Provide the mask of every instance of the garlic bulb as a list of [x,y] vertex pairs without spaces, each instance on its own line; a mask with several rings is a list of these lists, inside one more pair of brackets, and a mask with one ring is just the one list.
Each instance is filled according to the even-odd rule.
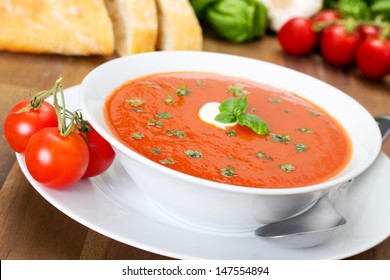
[[269,20],[269,28],[276,32],[282,27],[285,22],[294,17],[310,17],[317,13],[317,12],[321,10],[323,4],[323,0],[258,0],[261,2],[267,7]]

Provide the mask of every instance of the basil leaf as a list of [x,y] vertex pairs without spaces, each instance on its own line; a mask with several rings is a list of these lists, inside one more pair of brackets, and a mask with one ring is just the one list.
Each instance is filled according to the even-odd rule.
[[221,112],[213,119],[216,121],[223,123],[233,123],[237,121],[237,117],[231,112]]
[[390,20],[390,2],[387,0],[377,0],[372,4],[370,8],[372,13],[372,18],[374,18],[374,19],[379,16],[381,16],[385,19],[383,20]]
[[205,11],[204,16],[200,17],[205,20],[214,30],[218,35],[227,40],[232,42],[239,43],[252,40],[255,38],[261,37],[265,32],[267,25],[267,18],[266,8],[261,1],[255,0],[221,0],[211,4],[202,10],[198,7],[201,2],[210,2],[210,0],[192,0],[191,3],[199,2],[196,8],[197,14],[204,15],[199,11]]
[[246,110],[248,106],[248,102],[247,97],[242,97],[240,98],[230,98],[223,101],[219,107],[220,112],[230,112],[237,116],[237,117],[243,114]]
[[233,110],[233,113],[238,117],[243,114],[244,114],[247,109],[248,105],[248,102],[247,97],[243,97],[239,98],[235,98],[235,106]]
[[235,98],[230,98],[225,100],[220,104],[219,108],[220,112],[233,112],[235,105]]
[[217,121],[223,123],[232,123],[238,121],[239,124],[250,128],[256,133],[262,135],[268,134],[270,130],[269,129],[268,124],[255,115],[245,113],[248,107],[248,101],[247,97],[241,97],[239,98],[230,98],[222,102],[219,108],[220,113],[213,119]]
[[350,17],[351,17],[355,19],[369,19],[370,17],[370,10],[368,9],[367,2],[366,4],[364,0],[340,0],[338,4],[339,11],[343,18]]
[[269,133],[269,128],[267,123],[262,120],[257,116],[252,114],[244,114],[238,117],[238,123],[241,125],[246,126],[250,128],[256,133],[260,135],[264,135]]

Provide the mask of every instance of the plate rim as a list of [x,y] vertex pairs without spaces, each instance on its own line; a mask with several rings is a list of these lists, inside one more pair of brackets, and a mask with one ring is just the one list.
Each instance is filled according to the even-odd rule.
[[[78,215],[73,209],[67,209],[67,207],[61,204],[61,201],[56,200],[54,196],[50,194],[51,192],[57,194],[62,191],[48,189],[35,181],[28,172],[28,171],[24,163],[24,155],[16,154],[17,161],[22,171],[30,183],[39,194],[53,206],[72,219],[97,232],[115,240],[134,247],[164,256],[180,259],[210,259],[207,257],[203,257],[200,255],[176,252],[179,250],[170,249],[172,250],[165,249],[161,246],[157,246],[152,244],[148,244],[144,241],[126,238],[117,233],[113,232],[113,229],[109,229],[103,228],[96,223],[87,219],[83,216]],[[389,231],[386,236],[385,230],[381,237],[371,238],[371,240],[366,240],[367,245],[352,249],[351,248],[345,252],[332,253],[333,255],[328,254],[328,256],[321,257],[321,252],[317,254],[315,258],[324,259],[337,259],[346,258],[358,254],[375,246],[389,237]],[[390,160],[382,151],[374,163],[374,166],[380,160],[386,160],[390,163]],[[78,92],[79,85],[75,85],[64,90],[65,93],[74,92]],[[106,194],[99,190],[106,199],[110,201],[109,204],[115,203]],[[164,226],[166,230],[171,231],[172,227],[153,221],[153,222]],[[284,250],[290,252],[290,257],[295,255],[292,251],[282,248],[282,252]],[[186,231],[189,235],[194,234],[198,236],[199,232],[194,232]],[[136,213],[134,212],[126,214],[138,218]],[[66,100],[69,105],[73,102],[77,104],[78,101],[74,100],[70,101]],[[72,193],[77,190],[77,186],[70,188]],[[326,248],[327,244],[325,244],[319,247],[319,250]],[[275,244],[270,247],[279,250]],[[91,179],[78,184],[85,184],[85,182],[91,182]],[[143,219],[150,219],[147,217],[143,217]],[[245,259],[249,259],[248,256],[244,257]],[[365,176],[366,172],[365,173],[360,176]],[[293,249],[297,251],[302,249]],[[283,255],[279,257],[283,259]],[[230,257],[227,259],[235,259]],[[253,239],[257,240],[254,236]],[[92,192],[96,194],[97,192]]]

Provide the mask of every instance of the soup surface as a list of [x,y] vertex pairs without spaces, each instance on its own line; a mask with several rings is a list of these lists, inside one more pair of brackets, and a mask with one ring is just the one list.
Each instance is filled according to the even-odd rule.
[[[223,183],[256,188],[292,188],[315,184],[335,176],[345,167],[351,157],[351,143],[343,128],[325,111],[297,95],[261,84],[240,78],[208,73],[188,72],[154,74],[127,82],[116,90],[106,101],[104,114],[111,130],[128,147],[155,162],[184,173],[205,179]],[[248,105],[244,113],[256,115],[268,125],[270,131],[262,136],[250,128],[238,124],[221,128],[204,121],[199,116],[199,110],[206,104],[213,102],[221,103],[228,99],[246,97]]]

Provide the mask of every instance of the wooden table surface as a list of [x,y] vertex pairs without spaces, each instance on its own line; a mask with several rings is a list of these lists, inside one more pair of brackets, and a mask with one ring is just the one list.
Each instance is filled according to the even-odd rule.
[[[85,75],[95,67],[116,57],[115,56],[103,57],[98,56],[84,57],[73,57],[50,55],[19,54],[0,52],[0,137],[0,259],[168,259],[167,257],[148,252],[122,243],[102,235],[82,225],[64,214],[49,203],[32,187],[23,174],[16,160],[15,155],[5,141],[3,125],[6,114],[13,105],[29,96],[32,88],[45,89],[51,88],[57,78],[62,77],[64,88],[79,84]],[[204,50],[245,56],[270,62],[292,68],[322,80],[342,90],[360,102],[373,116],[386,113],[390,114],[390,77],[381,82],[374,82],[361,78],[355,69],[341,69],[327,65],[317,53],[304,58],[291,57],[281,51],[275,37],[269,36],[258,41],[240,45],[230,44],[209,36],[204,41]],[[390,259],[390,238],[370,249],[349,259]],[[381,149],[390,157],[390,140]]]

